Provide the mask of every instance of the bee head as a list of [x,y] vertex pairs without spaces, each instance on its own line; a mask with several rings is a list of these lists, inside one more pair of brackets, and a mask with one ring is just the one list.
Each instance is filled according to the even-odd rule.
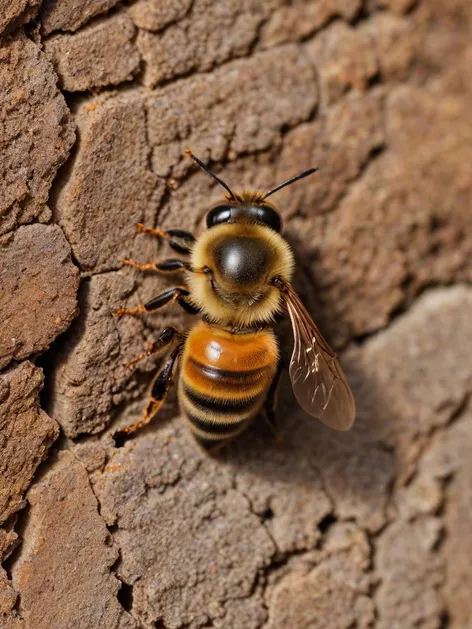
[[271,321],[280,309],[280,293],[271,280],[277,276],[289,282],[293,268],[293,255],[288,244],[282,237],[282,219],[277,210],[266,201],[267,197],[289,184],[312,173],[317,169],[308,170],[265,193],[257,192],[244,192],[240,195],[235,194],[226,183],[213,173],[194,155],[186,151],[189,156],[228,192],[226,199],[213,207],[208,213],[206,219],[207,229],[193,246],[191,264],[194,269],[204,269],[204,273],[190,273],[187,277],[192,299],[209,319],[222,323],[248,326]]

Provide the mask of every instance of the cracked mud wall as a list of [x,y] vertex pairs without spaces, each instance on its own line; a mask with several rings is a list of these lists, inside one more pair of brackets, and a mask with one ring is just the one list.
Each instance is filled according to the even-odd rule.
[[[0,4],[0,557],[0,629],[218,628],[231,629],[467,629],[471,627],[472,487],[471,345],[472,337],[472,82],[472,11],[469,0],[309,0],[233,1],[2,0]],[[119,449],[110,434],[139,416],[155,363],[145,362],[132,373],[125,367],[166,323],[189,324],[177,310],[145,319],[113,319],[114,307],[142,303],[171,283],[121,267],[122,257],[148,261],[164,254],[165,248],[135,230],[135,223],[201,230],[205,211],[221,192],[182,156],[187,145],[234,186],[267,188],[315,164],[321,168],[314,178],[281,192],[277,198],[298,262],[297,287],[326,336],[340,353],[358,404],[358,419],[350,433],[337,434],[311,420],[296,406],[287,378],[282,383],[279,406],[283,444],[278,447],[264,425],[257,423],[217,459],[203,455],[181,423],[173,396],[154,424]],[[281,341],[288,352],[291,333],[282,325]]]

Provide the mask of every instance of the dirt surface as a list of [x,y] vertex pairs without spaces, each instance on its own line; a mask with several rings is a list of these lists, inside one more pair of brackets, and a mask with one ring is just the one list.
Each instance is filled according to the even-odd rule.
[[[472,433],[470,346],[472,342],[472,86],[472,11],[469,0],[327,0],[219,1],[17,0],[0,3],[0,558],[0,629],[9,629],[389,629],[467,629],[471,627]],[[115,307],[142,303],[174,283],[121,265],[126,256],[144,263],[166,255],[166,246],[135,230],[136,223],[201,230],[206,209],[222,192],[182,155],[188,146],[235,188],[268,188],[316,164],[321,169],[314,177],[280,192],[277,199],[298,264],[295,284],[324,333],[339,352],[357,401],[358,419],[349,433],[335,433],[306,416],[296,405],[287,376],[282,381],[278,412],[283,440],[279,445],[261,420],[216,459],[203,454],[183,425],[173,394],[157,421],[119,449],[110,434],[140,417],[148,383],[158,364],[149,359],[130,371],[126,366],[166,324],[191,324],[177,309],[142,319],[112,317]],[[284,353],[292,347],[287,324],[280,329]]]

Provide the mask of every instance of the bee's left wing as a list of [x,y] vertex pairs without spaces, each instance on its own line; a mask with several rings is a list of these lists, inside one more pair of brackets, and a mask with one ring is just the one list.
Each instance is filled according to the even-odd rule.
[[299,298],[290,285],[284,282],[281,290],[292,324],[294,339],[294,347],[289,370],[293,391],[300,405],[306,412],[315,417],[333,429],[345,431],[351,427],[355,418],[355,401],[348,383],[335,354],[324,339]]

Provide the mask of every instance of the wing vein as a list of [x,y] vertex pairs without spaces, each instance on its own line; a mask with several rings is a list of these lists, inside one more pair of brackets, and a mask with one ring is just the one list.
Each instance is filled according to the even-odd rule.
[[291,320],[294,338],[294,347],[290,367],[290,374],[293,390],[298,401],[304,410],[329,426],[338,430],[348,430],[355,419],[355,402],[349,385],[335,354],[323,337],[316,325],[312,320],[298,296],[289,284],[285,284],[282,290],[282,294]]

